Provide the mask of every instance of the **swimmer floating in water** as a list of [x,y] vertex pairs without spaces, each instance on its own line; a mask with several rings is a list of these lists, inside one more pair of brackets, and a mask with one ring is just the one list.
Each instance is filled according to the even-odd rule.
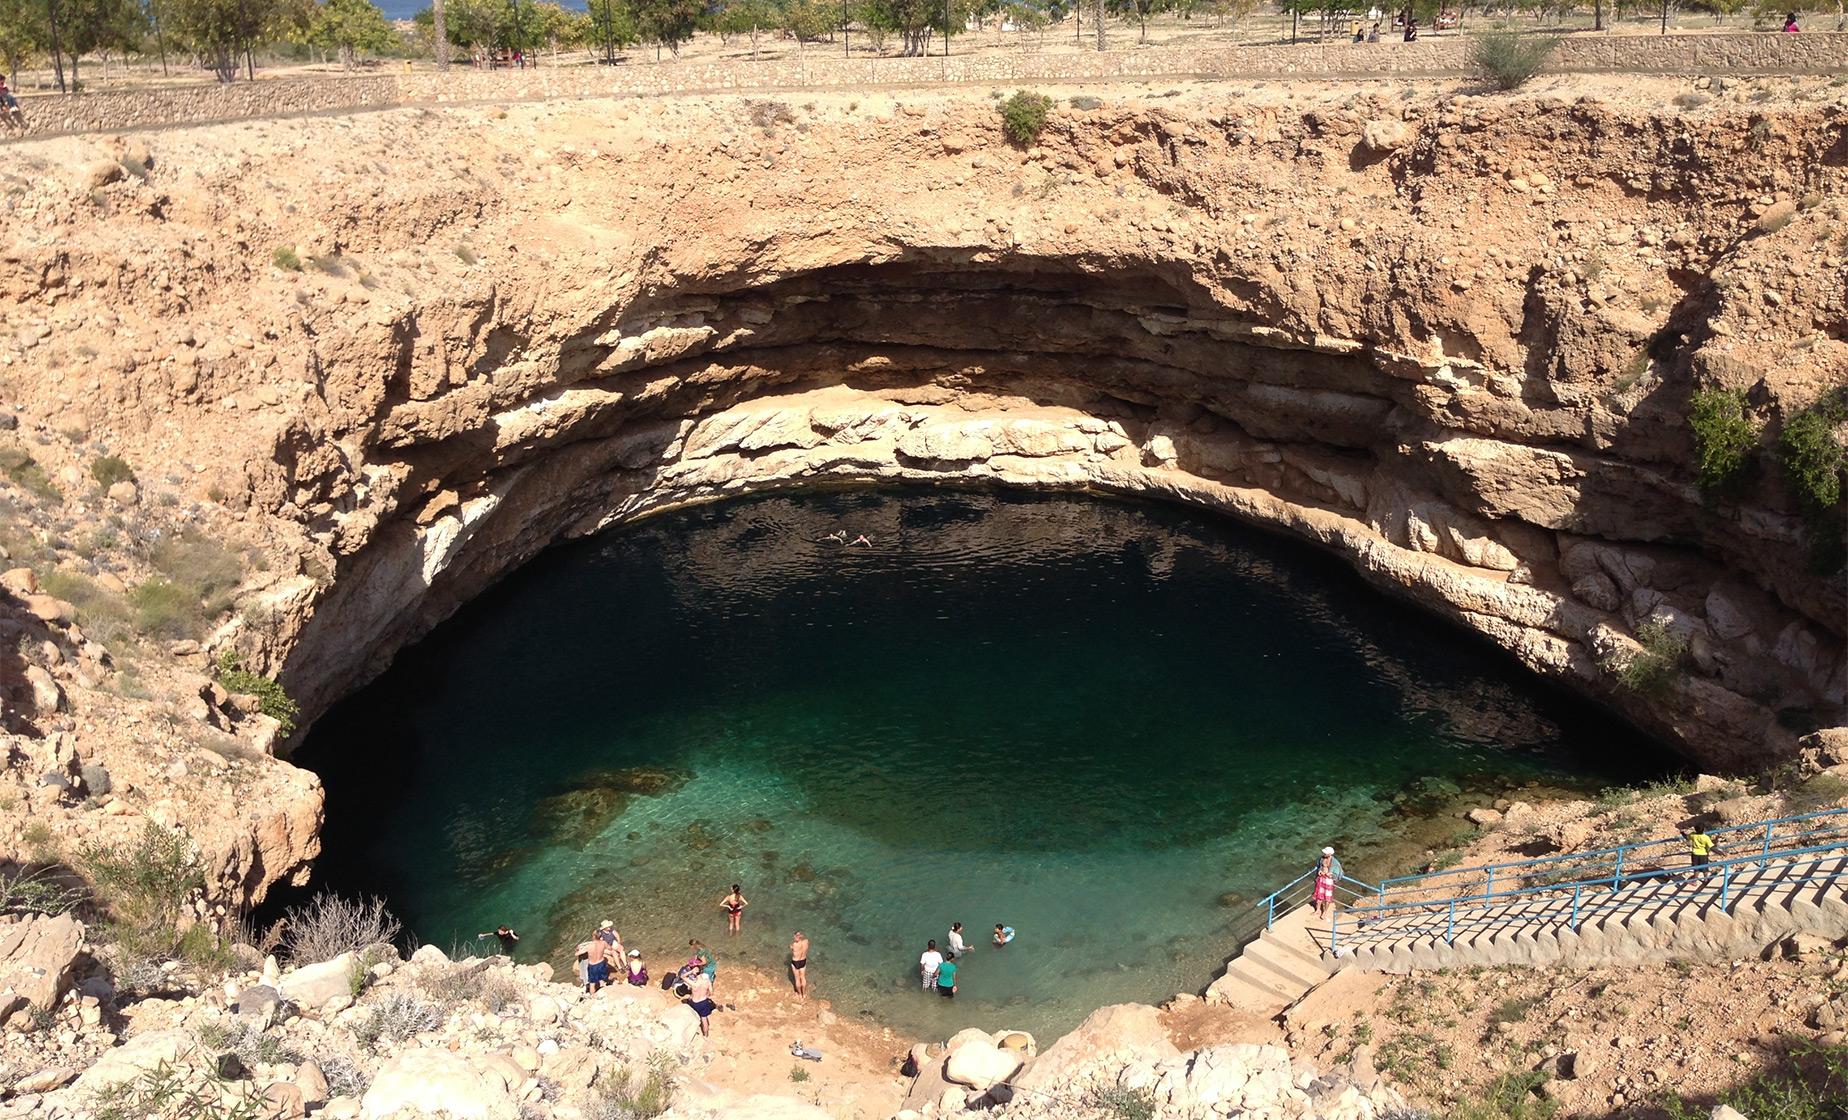
[[996,948],[1000,948],[1009,945],[1015,937],[1014,928],[997,923],[994,929],[993,941]]
[[817,542],[827,542],[839,544],[847,544],[847,535],[844,530],[837,530],[820,538],[817,538]]
[[870,546],[872,543],[866,535],[860,534],[851,541],[850,545]]

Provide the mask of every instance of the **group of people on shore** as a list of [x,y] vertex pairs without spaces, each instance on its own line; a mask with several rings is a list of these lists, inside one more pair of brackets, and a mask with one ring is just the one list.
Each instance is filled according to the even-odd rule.
[[[922,989],[927,992],[934,990],[942,998],[953,999],[959,988],[960,961],[970,952],[963,935],[963,922],[952,922],[947,934],[947,951],[940,951],[936,939],[930,939],[919,960]],[[994,927],[993,946],[998,949],[1007,947],[1016,938],[1015,929],[998,922]]]

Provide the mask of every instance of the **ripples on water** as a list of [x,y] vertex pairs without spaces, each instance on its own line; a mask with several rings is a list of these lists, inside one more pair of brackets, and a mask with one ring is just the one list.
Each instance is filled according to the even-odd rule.
[[[523,931],[525,952],[566,964],[559,950],[607,915],[660,967],[700,935],[726,958],[778,968],[793,928],[812,937],[816,993],[926,1035],[977,1024],[1057,1033],[1098,1005],[1201,988],[1229,949],[1227,891],[1252,898],[1300,870],[1324,841],[1343,845],[1351,874],[1378,876],[1393,842],[1463,786],[1610,782],[1639,776],[1662,760],[1622,728],[1534,687],[1477,642],[1377,596],[1327,558],[1202,514],[1088,498],[891,490],[810,492],[690,508],[553,551],[468,607],[318,726],[301,757],[325,775],[330,800],[324,880],[342,891],[384,891],[418,934],[444,945],[508,920]],[[914,992],[916,955],[955,918],[979,941],[1000,920],[1021,931],[1013,948],[974,954],[953,1008]],[[753,899],[742,938],[727,939],[717,901],[733,880]],[[871,548],[821,541],[835,528],[872,537]]]

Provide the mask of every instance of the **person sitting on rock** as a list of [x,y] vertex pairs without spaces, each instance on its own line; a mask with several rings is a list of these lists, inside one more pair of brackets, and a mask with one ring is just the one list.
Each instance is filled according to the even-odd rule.
[[643,987],[649,983],[649,975],[639,950],[630,949],[627,955],[628,984],[632,986]]
[[4,117],[7,123],[23,130],[27,126],[20,103],[9,88],[5,74],[0,72],[0,117]]

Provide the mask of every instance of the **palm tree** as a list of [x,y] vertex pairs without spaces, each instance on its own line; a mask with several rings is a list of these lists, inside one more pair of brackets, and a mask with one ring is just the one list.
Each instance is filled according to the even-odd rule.
[[439,70],[447,70],[449,66],[449,49],[444,8],[444,0],[433,0],[433,34],[436,59]]

